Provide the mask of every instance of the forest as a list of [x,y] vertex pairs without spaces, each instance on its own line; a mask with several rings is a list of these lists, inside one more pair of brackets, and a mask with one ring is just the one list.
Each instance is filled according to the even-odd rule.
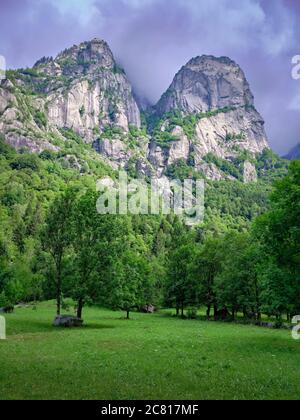
[[[300,312],[300,287],[299,283],[300,263],[299,247],[300,231],[300,161],[293,161],[289,165],[268,150],[256,158],[256,166],[261,178],[257,184],[243,184],[238,181],[207,181],[205,201],[205,220],[203,224],[190,229],[176,215],[143,216],[99,215],[96,211],[97,195],[95,185],[97,179],[106,174],[117,176],[100,162],[78,171],[65,164],[63,153],[45,152],[35,155],[23,150],[19,153],[0,140],[0,224],[0,307],[8,308],[21,302],[35,302],[55,299],[57,315],[66,311],[66,299],[72,298],[78,318],[84,318],[84,308],[94,304],[124,312],[128,319],[131,311],[140,311],[151,304],[156,308],[174,308],[178,317],[196,319],[199,308],[205,308],[205,318],[232,321],[239,319],[259,321],[265,316],[275,319],[278,327]],[[185,169],[182,164],[173,168],[173,176],[184,177]]]

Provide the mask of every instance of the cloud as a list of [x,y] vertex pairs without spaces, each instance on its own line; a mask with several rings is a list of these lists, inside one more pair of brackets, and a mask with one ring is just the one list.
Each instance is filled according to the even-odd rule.
[[288,109],[294,111],[300,111],[300,82],[299,85],[298,92],[292,98],[289,104]]
[[[300,31],[297,26],[296,21],[300,13],[299,1],[289,0],[192,0],[9,0],[2,0],[0,19],[0,54],[5,55],[9,67],[23,67],[32,65],[39,57],[46,55],[54,55],[66,47],[97,36],[108,41],[117,59],[126,70],[137,92],[154,103],[171,82],[174,75],[192,56],[204,54],[225,55],[230,56],[242,66],[254,92],[258,108],[266,120],[271,143],[276,151],[282,152],[298,141],[299,123],[292,108],[297,83],[291,79],[291,57],[300,52],[297,48],[300,38]],[[286,121],[289,121],[288,137],[283,140],[282,134],[286,127]]]

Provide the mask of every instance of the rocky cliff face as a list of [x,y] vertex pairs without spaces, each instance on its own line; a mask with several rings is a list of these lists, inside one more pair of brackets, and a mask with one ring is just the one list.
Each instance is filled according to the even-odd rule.
[[243,72],[238,65],[227,57],[215,58],[217,57],[203,55],[192,59],[177,73],[170,87],[162,97],[156,107],[157,112],[162,115],[175,109],[182,111],[185,113],[204,112],[229,106],[236,106],[253,105],[253,97],[248,83]]
[[117,66],[111,51],[105,42],[97,39],[90,42],[86,42],[71,48],[58,55],[55,60],[50,59],[45,62],[38,62],[34,68],[38,71],[51,77],[66,78],[69,82],[67,87],[63,86],[49,91],[46,86],[47,100],[47,112],[50,123],[58,127],[65,127],[72,128],[88,141],[92,141],[94,137],[94,129],[102,129],[108,125],[112,125],[128,132],[129,125],[140,126],[140,112],[133,95],[131,86],[123,70]]
[[42,58],[30,69],[8,72],[8,78],[0,84],[0,132],[8,142],[17,148],[26,147],[35,153],[45,149],[59,150],[61,142],[66,141],[65,130],[70,130],[90,144],[115,168],[124,167],[146,175],[164,176],[171,167],[183,162],[188,166],[212,179],[236,179],[236,171],[223,171],[229,166],[236,166],[240,174],[245,174],[247,181],[256,181],[255,167],[249,167],[251,158],[268,146],[263,120],[254,107],[253,96],[243,72],[237,64],[225,57],[202,56],[193,59],[179,71],[171,85],[156,106],[146,111],[147,128],[141,129],[141,111],[145,112],[146,100],[136,101],[131,85],[123,69],[118,66],[107,43],[101,40],[95,39],[65,50],[55,58]]
[[[268,147],[268,143],[264,128],[264,121],[254,106],[254,101],[249,85],[241,68],[229,58],[223,57],[202,56],[193,59],[177,73],[171,85],[155,107],[153,113],[160,122],[159,130],[163,133],[169,133],[168,141],[163,144],[157,141],[157,137],[168,138],[165,134],[161,135],[156,131],[152,139],[153,144],[150,148],[149,159],[156,166],[159,173],[163,172],[163,161],[165,166],[171,164],[178,159],[183,159],[187,162],[193,160],[195,169],[203,172],[212,179],[218,179],[226,177],[214,164],[207,165],[206,159],[208,155],[212,154],[219,159],[235,162],[245,151],[253,156]],[[253,181],[256,176],[252,176]]]
[[9,80],[2,84],[0,90],[0,130],[5,136],[8,142],[17,147],[27,146],[34,151],[50,146],[46,141],[40,142],[39,138],[43,132],[44,141],[53,130],[57,134],[58,129],[72,129],[82,137],[86,142],[93,143],[104,130],[110,127],[128,133],[130,125],[140,128],[140,112],[133,95],[131,85],[122,69],[118,67],[108,46],[104,41],[95,39],[90,42],[85,42],[64,51],[55,58],[44,58],[38,61],[33,68],[9,73]]

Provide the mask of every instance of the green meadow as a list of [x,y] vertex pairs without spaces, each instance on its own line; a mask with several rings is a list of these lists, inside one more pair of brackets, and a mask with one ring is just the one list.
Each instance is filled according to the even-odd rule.
[[14,313],[5,315],[7,324],[7,340],[0,341],[0,399],[151,399],[298,399],[300,395],[300,341],[293,340],[288,330],[271,330],[257,327],[227,323],[179,319],[171,316],[171,310],[150,314],[133,313],[130,320],[124,319],[124,313],[88,306],[84,312],[85,327],[69,329],[53,327],[52,323],[55,310],[55,302],[45,302],[38,305],[34,311],[31,307],[16,309]]

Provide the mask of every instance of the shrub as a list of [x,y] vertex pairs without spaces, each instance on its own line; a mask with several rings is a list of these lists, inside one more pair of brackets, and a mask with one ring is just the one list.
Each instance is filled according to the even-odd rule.
[[188,308],[187,314],[187,318],[190,319],[197,319],[197,308],[190,308],[189,310]]
[[11,303],[6,295],[4,291],[3,290],[0,294],[0,307],[3,308],[8,306],[12,304]]
[[155,142],[161,147],[163,148],[167,148],[170,147],[170,143],[179,140],[178,136],[173,135],[175,134],[170,133],[167,131],[156,131],[154,135]]
[[36,171],[40,169],[40,163],[38,157],[35,155],[24,154],[16,157],[10,164],[11,168],[16,170],[29,169]]
[[182,181],[186,179],[191,178],[196,179],[203,178],[202,174],[200,172],[196,172],[194,168],[186,163],[184,159],[178,159],[177,161],[167,167],[166,174],[169,178],[176,179],[178,179]]
[[33,118],[36,123],[37,124],[39,128],[45,128],[47,125],[47,120],[46,116],[44,112],[38,110],[34,110],[34,113]]
[[106,139],[112,139],[116,137],[117,136],[121,136],[124,134],[122,129],[118,127],[114,127],[106,126],[102,134],[102,137]]
[[192,140],[195,136],[196,132],[196,126],[199,121],[204,118],[209,118],[217,115],[220,113],[227,113],[237,108],[235,107],[225,107],[205,112],[188,114],[189,115],[184,116],[181,112],[177,110],[167,113],[160,119],[157,118],[157,116],[153,115],[148,116],[148,123],[153,132],[156,136],[158,130],[159,132],[164,121],[168,120],[168,124],[167,131],[170,133],[177,126],[182,127],[185,134],[188,138]]
[[238,180],[242,180],[243,179],[241,171],[231,162],[227,160],[219,158],[213,154],[212,153],[208,153],[207,155],[203,157],[203,160],[207,162],[208,163],[212,163],[214,164],[221,170],[226,174],[230,175],[238,179]]
[[54,160],[56,157],[56,153],[50,150],[47,150],[47,149],[43,151],[39,154],[39,157],[43,160]]
[[5,143],[4,138],[1,134],[0,136],[0,155],[4,156],[7,158],[9,158],[16,153],[14,148],[9,145]]
[[225,139],[227,142],[236,140],[240,140],[241,141],[246,139],[245,133],[241,132],[237,134],[235,133],[226,133]]
[[85,108],[83,104],[80,109],[79,110],[79,111],[81,118],[85,115]]
[[124,69],[116,64],[115,64],[113,68],[113,73],[116,74],[125,74],[125,73]]
[[99,126],[98,128],[97,126],[93,128],[93,134],[96,136],[100,136],[100,131]]
[[72,142],[76,142],[78,144],[82,144],[84,143],[82,137],[78,135],[75,131],[69,128],[64,128],[60,130],[61,134],[66,138]]
[[274,329],[280,329],[282,328],[284,324],[282,319],[279,319],[275,321],[274,325]]
[[32,77],[38,77],[39,75],[38,71],[34,69],[30,68],[28,68],[20,70],[20,74],[21,73],[25,75],[28,75]]

